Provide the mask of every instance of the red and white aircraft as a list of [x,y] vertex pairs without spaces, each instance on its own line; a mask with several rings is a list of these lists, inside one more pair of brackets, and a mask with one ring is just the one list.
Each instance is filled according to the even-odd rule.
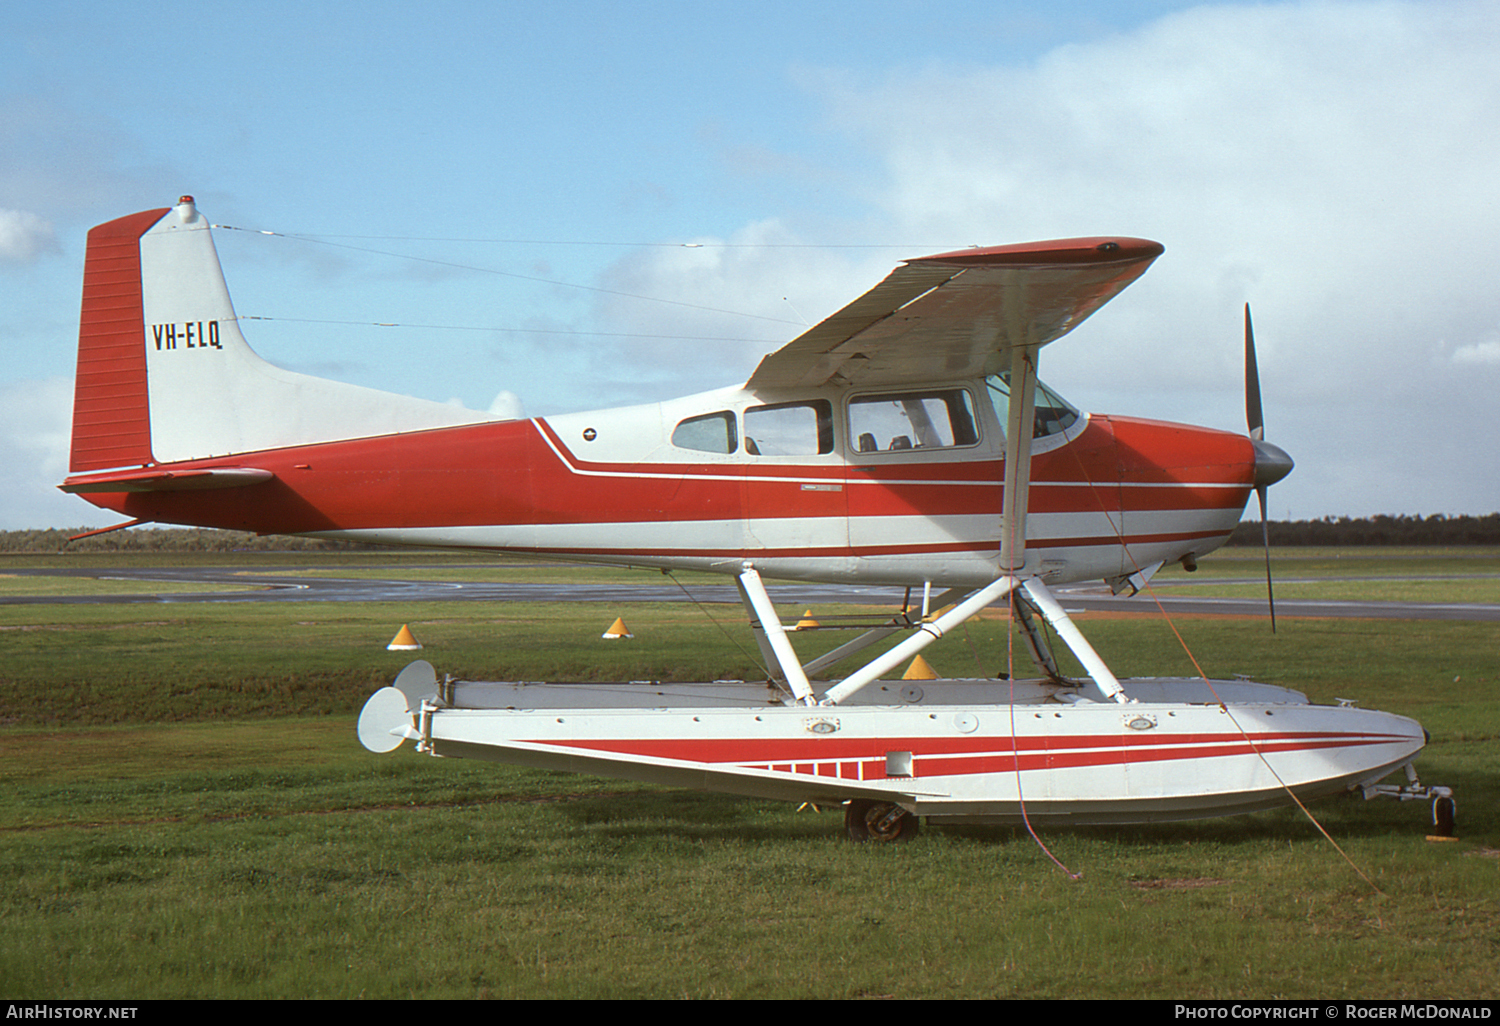
[[[908,261],[867,293],[764,359],[745,384],[645,406],[516,421],[284,371],[257,358],[241,335],[206,221],[186,196],[176,206],[123,217],[90,231],[83,296],[70,474],[61,488],[139,521],[407,545],[468,548],[555,560],[720,572],[736,580],[768,667],[767,681],[589,686],[442,680],[422,661],[370,698],[358,722],[361,742],[382,752],[412,737],[422,750],[798,801],[847,802],[851,837],[906,838],[922,816],[944,821],[1138,822],[1233,814],[1351,790],[1451,801],[1446,789],[1422,788],[1411,767],[1425,734],[1413,720],[1376,711],[1311,705],[1299,692],[1241,681],[1117,680],[1053,597],[1052,586],[1096,579],[1133,589],[1167,562],[1193,563],[1226,541],[1250,496],[1289,472],[1292,460],[1260,438],[1258,385],[1250,389],[1251,435],[1079,412],[1036,380],[1037,356],[1143,273],[1163,247],[1133,238],[1076,239],[954,252]],[[762,583],[767,578],[921,587],[922,614],[901,615],[815,660],[798,657]],[[1040,671],[1036,680],[891,681],[889,672],[980,610],[1005,599]],[[1078,657],[1088,676],[1070,680],[1058,671],[1037,621],[1045,620]],[[907,638],[845,675],[824,671],[898,632]],[[1377,784],[1405,767],[1407,786]]]

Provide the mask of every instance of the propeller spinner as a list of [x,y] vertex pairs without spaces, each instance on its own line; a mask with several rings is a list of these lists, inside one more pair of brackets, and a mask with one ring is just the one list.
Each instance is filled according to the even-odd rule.
[[1248,302],[1245,306],[1245,367],[1247,427],[1255,454],[1254,485],[1259,503],[1266,563],[1268,605],[1272,630],[1276,631],[1269,545],[1268,514],[1268,487],[1288,475],[1294,467],[1294,461],[1283,449],[1264,440],[1264,422],[1250,308]]

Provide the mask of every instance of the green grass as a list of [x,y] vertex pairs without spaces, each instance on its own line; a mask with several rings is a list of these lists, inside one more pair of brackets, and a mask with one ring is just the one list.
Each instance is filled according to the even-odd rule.
[[[1365,548],[1329,549],[1294,547],[1272,548],[1271,555],[1273,577],[1328,577],[1346,578],[1396,575],[1400,576],[1500,574],[1500,550],[1479,546],[1459,548]],[[1197,571],[1189,574],[1176,563],[1163,567],[1159,579],[1179,578],[1185,581],[1206,577],[1240,577],[1263,580],[1265,572],[1264,550],[1244,548],[1219,549],[1201,560]]]
[[[1401,601],[1431,603],[1500,603],[1500,551],[1478,547],[1469,549],[1358,549],[1334,550],[1291,548],[1273,549],[1272,570],[1277,598],[1334,601]],[[1176,564],[1163,568],[1151,583],[1164,594],[1199,597],[1258,598],[1265,597],[1265,564],[1263,552],[1239,548],[1217,551],[1204,559],[1195,573],[1188,573]]]
[[[1418,717],[1434,735],[1419,764],[1424,780],[1456,788],[1460,841],[1425,843],[1426,809],[1390,802],[1330,801],[1313,810],[1374,888],[1295,810],[1187,824],[1046,831],[1042,840],[1080,879],[1065,876],[1023,830],[930,827],[911,846],[851,846],[841,840],[840,813],[399,752],[378,757],[357,746],[352,727],[357,706],[411,657],[382,647],[408,621],[439,671],[477,677],[693,679],[755,673],[739,607],[711,607],[729,635],[692,607],[655,604],[233,604],[0,608],[0,803],[0,995],[8,999],[239,997],[823,997],[1492,998],[1500,940],[1500,652],[1493,624],[1280,619],[1275,637],[1262,620],[1184,618],[1176,625],[1208,674],[1238,674]],[[1120,674],[1192,673],[1192,663],[1160,618],[1078,617],[1094,644]],[[1005,664],[1005,621],[977,618],[926,652],[946,675],[992,673]],[[637,640],[610,644],[597,635],[622,614]],[[827,634],[797,635],[798,647],[827,645]]]
[[[778,997],[1489,997],[1500,908],[1495,855],[1472,843],[1426,845],[1407,808],[1343,803],[1319,807],[1321,817],[1381,891],[1373,891],[1296,815],[1278,812],[1216,823],[1048,832],[1046,843],[1081,878],[1068,879],[1024,833],[994,829],[929,830],[911,846],[853,848],[838,839],[838,810],[796,812],[791,806],[632,786],[593,790],[573,778],[420,759],[369,757],[365,768],[194,772],[158,783],[159,817],[6,832],[0,858],[0,994],[16,997]],[[1060,974],[1058,964],[1108,970]]]
[[[1429,603],[1500,603],[1500,578],[1453,577],[1440,580],[1401,581],[1393,580],[1316,581],[1278,580],[1273,584],[1276,599],[1300,599],[1330,601],[1377,601]],[[1208,597],[1265,599],[1266,586],[1263,578],[1257,582],[1242,584],[1197,584],[1193,582],[1153,582],[1152,587],[1162,594],[1183,597]]]

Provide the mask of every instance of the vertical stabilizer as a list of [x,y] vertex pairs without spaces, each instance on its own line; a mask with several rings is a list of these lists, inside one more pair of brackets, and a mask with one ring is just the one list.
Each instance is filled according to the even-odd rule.
[[89,233],[81,323],[71,473],[216,457],[298,445],[467,424],[496,418],[457,406],[408,397],[286,371],[258,358],[241,334],[208,223],[187,195],[175,207],[139,213],[97,227]]

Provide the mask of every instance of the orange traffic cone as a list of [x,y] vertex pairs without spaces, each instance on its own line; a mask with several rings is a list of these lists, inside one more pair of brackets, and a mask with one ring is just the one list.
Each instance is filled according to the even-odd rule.
[[386,647],[390,651],[401,651],[420,650],[423,646],[417,642],[406,624],[404,624]]
[[928,680],[939,679],[939,676],[919,653],[914,658],[902,679],[907,680]]
[[631,634],[621,618],[617,618],[610,627],[601,637],[606,640],[617,640],[633,638],[633,634]]
[[810,608],[804,612],[802,619],[796,625],[795,629],[800,630],[817,629],[822,625],[812,616]]

